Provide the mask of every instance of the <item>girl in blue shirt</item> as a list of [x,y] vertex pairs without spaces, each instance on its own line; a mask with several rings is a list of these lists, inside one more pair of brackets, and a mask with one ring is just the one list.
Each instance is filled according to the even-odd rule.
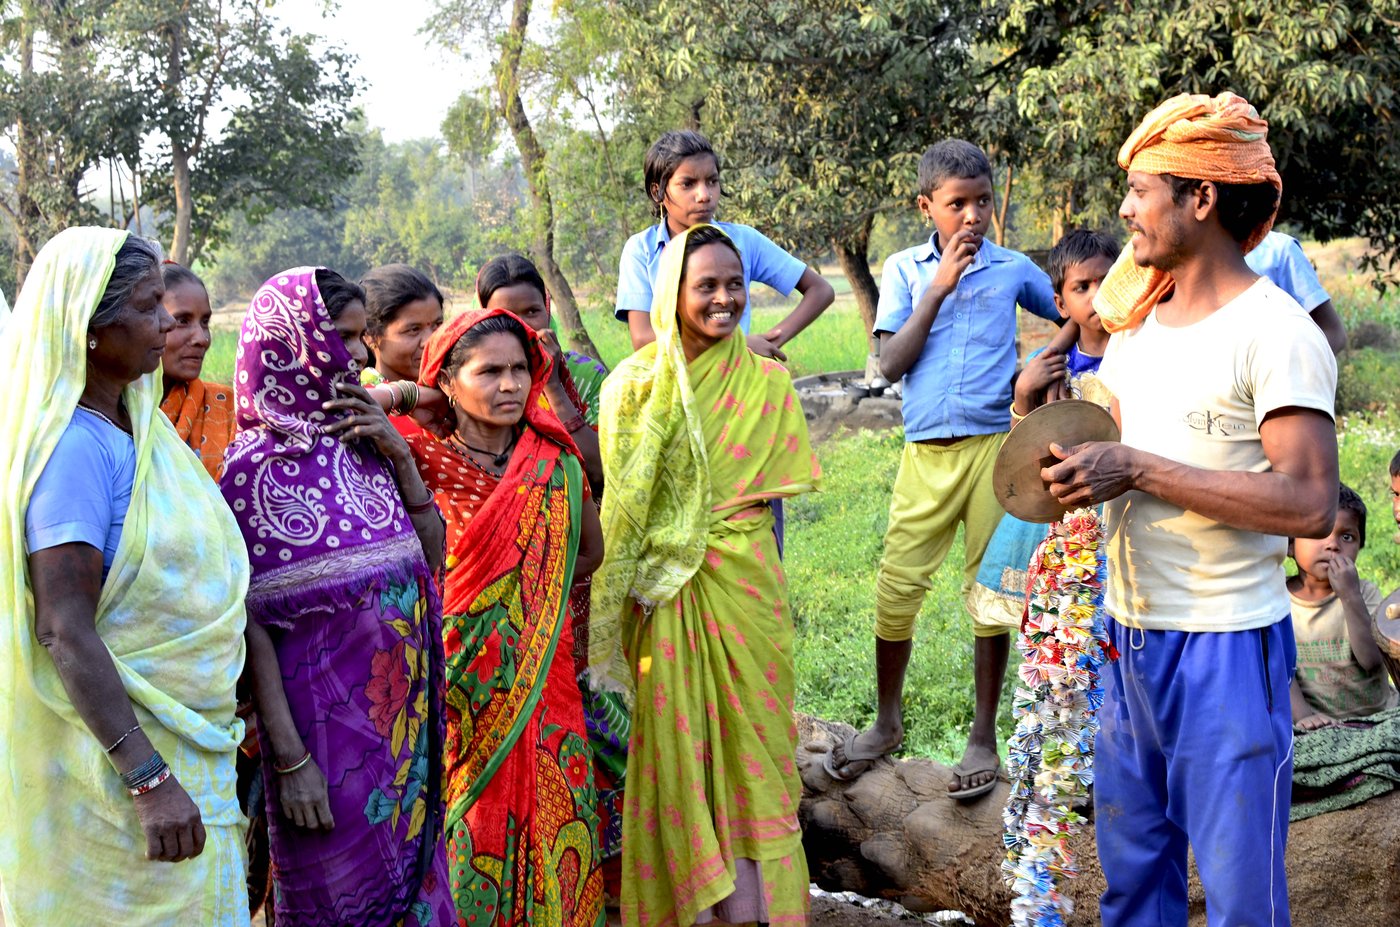
[[746,293],[752,280],[764,283],[786,296],[796,289],[803,296],[791,313],[776,326],[762,334],[749,334],[749,314],[747,306],[740,322],[752,352],[786,361],[781,347],[811,323],[834,301],[834,289],[814,268],[808,267],[751,226],[713,221],[721,193],[720,162],[708,140],[697,131],[667,131],[649,148],[644,163],[645,189],[659,223],[630,237],[622,252],[615,315],[628,323],[634,351],[655,340],[649,317],[660,254],[670,239],[696,224],[709,223],[719,226],[736,244],[742,257]]

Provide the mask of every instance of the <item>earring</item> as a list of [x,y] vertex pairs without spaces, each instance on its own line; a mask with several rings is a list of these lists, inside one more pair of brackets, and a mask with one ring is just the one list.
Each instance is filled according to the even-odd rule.
[[98,345],[98,340],[94,337],[89,339],[88,345],[90,350],[95,350]]

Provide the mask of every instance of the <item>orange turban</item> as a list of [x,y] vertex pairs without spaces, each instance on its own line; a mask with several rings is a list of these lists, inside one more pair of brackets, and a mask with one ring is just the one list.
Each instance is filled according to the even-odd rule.
[[[1171,175],[1226,184],[1270,183],[1281,192],[1282,184],[1267,139],[1268,124],[1245,99],[1226,91],[1213,98],[1203,94],[1181,94],[1162,103],[1149,113],[1120,149],[1117,164],[1126,171]],[[1101,285],[1093,304],[1108,331],[1117,331],[1137,326],[1173,288],[1172,277],[1164,271],[1136,265],[1131,244],[1122,253]],[[1273,227],[1273,213],[1242,243],[1245,253],[1253,249]]]

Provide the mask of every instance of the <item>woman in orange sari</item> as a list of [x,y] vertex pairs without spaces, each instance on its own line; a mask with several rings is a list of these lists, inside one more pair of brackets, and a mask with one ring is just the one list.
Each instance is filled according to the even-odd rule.
[[454,903],[463,923],[583,927],[601,925],[603,892],[595,792],[580,692],[574,673],[567,593],[574,579],[590,574],[602,559],[601,534],[576,445],[543,398],[552,365],[534,333],[504,310],[478,310],[458,316],[432,336],[424,352],[419,383],[443,390],[453,410],[451,429],[442,441],[422,432],[407,439],[425,483],[433,492],[448,524],[444,613],[448,722],[445,753],[448,855]]
[[180,437],[196,454],[211,477],[217,479],[227,448],[236,431],[232,387],[201,381],[202,364],[211,343],[210,326],[212,311],[207,290],[198,276],[182,265],[167,260],[163,266],[165,291],[163,306],[175,321],[175,327],[167,334],[162,366],[164,396],[160,408],[175,426]]

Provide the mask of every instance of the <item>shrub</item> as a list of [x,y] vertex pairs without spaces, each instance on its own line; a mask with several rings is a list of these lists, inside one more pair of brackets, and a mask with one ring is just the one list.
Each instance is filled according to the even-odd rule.
[[1373,411],[1400,400],[1400,351],[1387,351],[1372,347],[1364,347],[1357,350],[1348,350],[1339,363],[1336,410],[1339,415],[1352,412]]

